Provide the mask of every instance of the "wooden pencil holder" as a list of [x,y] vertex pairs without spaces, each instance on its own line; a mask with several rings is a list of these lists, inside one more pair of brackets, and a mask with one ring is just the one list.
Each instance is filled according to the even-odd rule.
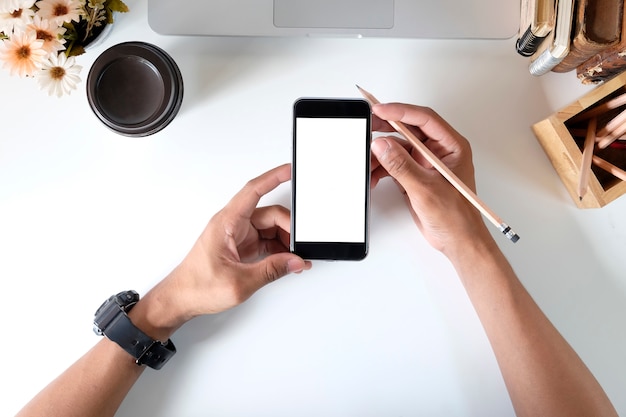
[[[618,76],[596,88],[574,102],[544,120],[535,124],[532,128],[536,137],[543,148],[574,202],[580,208],[598,208],[602,207],[626,193],[626,182],[593,165],[586,194],[581,200],[578,195],[578,183],[581,173],[582,151],[586,127],[578,121],[576,116],[594,108],[603,103],[626,92],[626,72]],[[617,167],[626,170],[626,149],[617,149],[613,147],[603,149],[595,149],[594,154],[610,162]],[[616,116],[625,107],[621,107],[607,112],[598,118],[598,123],[606,122]]]

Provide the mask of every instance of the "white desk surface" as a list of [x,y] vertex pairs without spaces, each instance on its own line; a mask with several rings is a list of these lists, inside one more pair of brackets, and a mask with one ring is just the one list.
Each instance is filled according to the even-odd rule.
[[[128,1],[132,13],[120,16],[106,44],[78,59],[83,66],[81,90],[61,100],[39,91],[35,81],[1,74],[0,195],[0,325],[3,380],[10,386],[0,402],[0,415],[11,415],[98,340],[90,330],[94,311],[108,295],[130,288],[143,294],[181,260],[211,216],[250,178],[290,159],[291,105],[298,96],[358,96],[353,84],[359,83],[381,99],[417,103],[435,108],[473,143],[480,196],[522,236],[516,245],[491,228],[525,286],[596,376],[621,414],[626,415],[626,331],[626,277],[623,258],[626,247],[626,197],[597,210],[577,210],[529,127],[590,89],[578,83],[573,73],[535,78],[527,72],[527,60],[516,55],[513,41],[430,41],[426,40],[189,38],[157,36],[148,26],[146,0]],[[388,180],[372,193],[371,255],[361,263],[315,263],[313,271],[284,278],[258,292],[252,299],[232,311],[191,321],[173,337],[179,352],[161,372],[147,370],[124,403],[118,415],[159,416],[509,416],[514,414],[490,346],[461,285],[448,261],[429,247],[414,226],[393,183]],[[111,132],[94,117],[87,103],[84,87],[88,69],[99,53],[111,45],[128,40],[149,41],[167,50],[179,64],[185,81],[185,99],[178,117],[163,131],[147,138],[126,138]],[[289,205],[289,185],[283,185],[264,201]]]

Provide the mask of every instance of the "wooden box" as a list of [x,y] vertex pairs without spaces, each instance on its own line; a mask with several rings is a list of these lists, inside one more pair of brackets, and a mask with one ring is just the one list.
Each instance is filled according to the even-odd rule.
[[[578,195],[578,185],[582,160],[582,149],[584,141],[584,128],[581,136],[580,128],[575,121],[575,116],[613,98],[626,93],[626,72],[591,91],[573,103],[533,126],[533,130],[537,138],[576,205],[580,208],[597,208],[602,207],[626,193],[626,183],[594,165],[590,176],[588,189],[581,201]],[[603,149],[595,149],[594,154],[610,162],[621,169],[626,169],[626,149],[618,149],[614,147]],[[598,124],[605,122],[626,108],[622,106],[606,113],[602,116],[605,120],[598,119]]]

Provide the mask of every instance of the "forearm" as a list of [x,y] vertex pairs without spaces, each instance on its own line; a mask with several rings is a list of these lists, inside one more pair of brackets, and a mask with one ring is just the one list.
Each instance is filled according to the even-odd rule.
[[[98,343],[37,395],[21,410],[17,417],[35,416],[90,417],[103,417],[114,416],[122,402],[145,368],[136,364],[135,359],[118,345],[104,336]],[[160,283],[140,300],[129,313],[132,323],[155,340],[167,340],[178,326],[178,322],[163,311],[171,310],[164,292],[172,279],[174,271],[168,278]]]
[[548,415],[553,416],[617,416],[616,412],[600,385],[579,357],[542,312],[516,276],[508,262],[491,237],[485,235],[449,254],[475,308],[492,346],[516,412],[520,416]]
[[[257,207],[261,197],[291,178],[291,166],[285,164],[252,179],[228,204],[213,217],[181,264],[134,305],[127,315],[135,326],[152,339],[165,342],[184,323],[196,316],[222,312],[243,302],[261,287],[289,273],[298,273],[311,268],[311,263],[289,252],[289,210],[279,206]],[[72,417],[113,416],[145,367],[135,365],[135,358],[115,343],[105,338],[43,390],[20,412],[18,416]]]
[[105,338],[99,341],[94,347],[51,383],[35,397],[18,413],[16,417],[37,416],[54,417],[58,416],[69,417],[98,417],[113,416],[132,386],[142,373],[143,367],[137,366],[132,357],[117,345]]

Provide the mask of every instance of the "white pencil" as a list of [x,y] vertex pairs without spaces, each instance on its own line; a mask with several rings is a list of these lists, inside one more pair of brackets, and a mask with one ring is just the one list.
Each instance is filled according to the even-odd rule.
[[[486,206],[470,188],[465,184],[425,145],[414,135],[408,127],[401,122],[387,121],[393,129],[402,134],[429,163],[476,208],[510,240],[516,243],[520,237],[490,209]],[[365,98],[369,101],[371,105],[379,104],[379,102],[374,96],[357,85],[358,89]]]

